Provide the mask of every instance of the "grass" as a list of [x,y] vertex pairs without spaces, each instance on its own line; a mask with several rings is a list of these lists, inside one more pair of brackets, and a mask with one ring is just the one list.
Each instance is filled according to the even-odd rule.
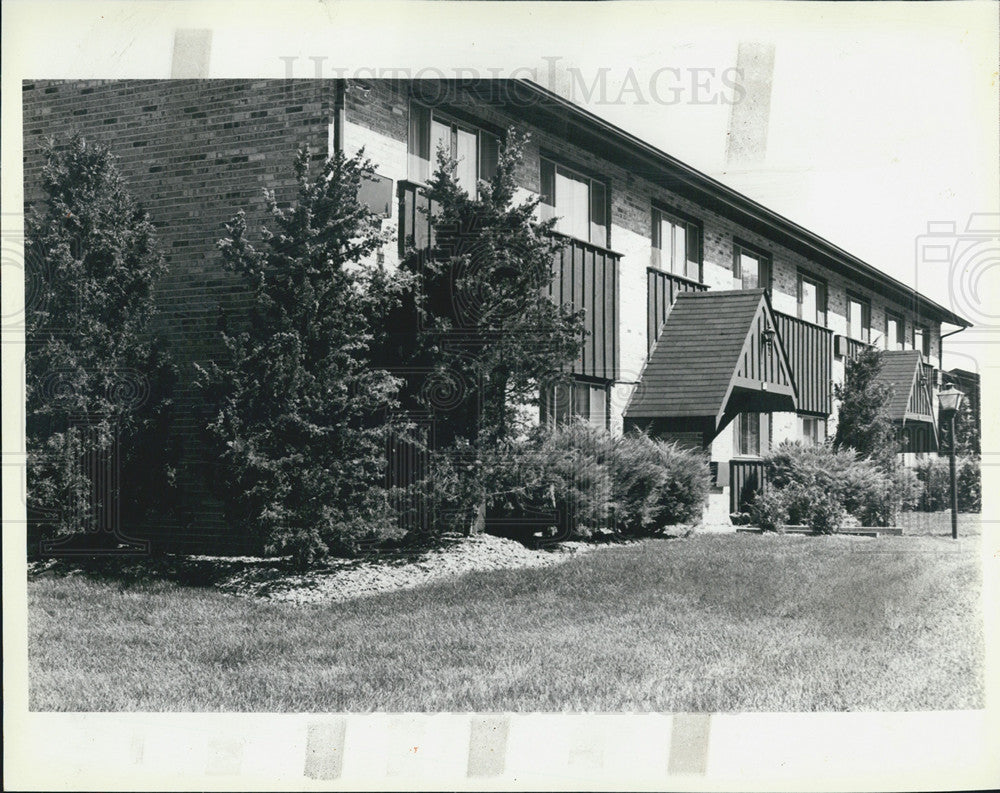
[[82,577],[43,577],[29,582],[30,705],[33,710],[127,711],[766,711],[966,709],[984,707],[981,579],[977,538],[909,537],[876,538],[704,535],[601,549],[550,568],[476,573],[426,587],[333,605],[300,607],[234,598],[206,588],[183,587],[163,581],[124,586]]

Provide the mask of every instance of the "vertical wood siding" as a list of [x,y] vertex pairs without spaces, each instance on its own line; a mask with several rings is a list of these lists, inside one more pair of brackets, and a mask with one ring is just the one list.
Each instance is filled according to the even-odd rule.
[[797,389],[799,411],[827,416],[832,412],[831,382],[832,378],[833,338],[832,331],[809,322],[778,312],[774,312],[779,339],[783,345]]
[[754,494],[766,487],[766,470],[764,461],[754,460],[730,460],[730,513],[736,513],[746,511],[749,503],[753,498]]
[[[787,386],[791,386],[789,375],[781,366],[779,353],[775,346],[764,343],[764,333],[767,323],[766,316],[762,313],[756,318],[752,342],[744,353],[737,371],[737,376],[751,380]],[[775,344],[781,343],[775,338]]]
[[934,414],[929,391],[929,383],[933,382],[933,368],[921,363],[921,377],[914,383],[907,408],[907,412],[930,417]]
[[553,262],[553,278],[548,290],[549,296],[561,305],[572,305],[575,309],[584,311],[585,338],[581,356],[572,367],[572,373],[613,381],[617,376],[619,362],[617,301],[619,255],[600,247],[566,237],[566,243]]
[[653,268],[647,268],[647,353],[657,339],[665,321],[667,312],[679,293],[689,291],[706,291],[708,287],[679,276]]

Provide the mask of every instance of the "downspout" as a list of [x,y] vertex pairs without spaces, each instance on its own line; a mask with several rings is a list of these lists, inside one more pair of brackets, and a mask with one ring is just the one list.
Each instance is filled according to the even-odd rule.
[[[939,368],[941,372],[942,384],[942,388],[944,385],[943,352],[943,342],[944,338],[955,335],[967,329],[968,326],[960,326],[957,330],[942,334],[939,333]],[[937,413],[934,407],[934,399],[935,393],[934,384],[932,384],[930,397],[932,401],[932,416],[934,419],[934,425],[935,442],[938,454],[940,454],[940,447],[939,428],[937,425]]]
[[328,136],[327,147],[328,157],[332,157],[334,152],[344,152],[344,135],[346,115],[345,105],[346,85],[345,78],[335,79],[335,87],[333,111],[331,120],[328,130]]
[[939,368],[943,373],[943,340],[947,337],[955,335],[967,329],[968,326],[960,326],[957,330],[942,334],[939,333]]

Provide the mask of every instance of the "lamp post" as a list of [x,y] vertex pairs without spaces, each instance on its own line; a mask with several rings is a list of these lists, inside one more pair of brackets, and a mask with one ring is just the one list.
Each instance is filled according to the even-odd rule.
[[951,508],[952,538],[956,540],[958,536],[957,521],[957,499],[955,417],[960,407],[964,394],[952,385],[950,385],[939,393],[939,402],[942,419],[949,421]]

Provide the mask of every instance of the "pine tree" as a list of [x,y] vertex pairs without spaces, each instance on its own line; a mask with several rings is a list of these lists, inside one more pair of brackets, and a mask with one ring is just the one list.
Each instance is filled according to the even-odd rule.
[[[144,209],[129,191],[110,151],[77,135],[63,148],[53,140],[47,144],[41,182],[46,197],[42,208],[34,207],[26,219],[26,250],[36,276],[26,307],[26,444],[28,456],[28,507],[30,548],[37,550],[36,540],[102,529],[110,546],[151,510],[161,511],[170,501],[173,473],[167,448],[172,390],[176,373],[161,345],[151,340],[150,325],[155,313],[154,285],[165,272],[153,225]],[[121,481],[97,481],[94,463],[120,469]]]
[[836,448],[852,448],[862,457],[873,460],[884,470],[888,472],[895,470],[896,454],[900,450],[896,430],[889,415],[889,405],[892,395],[892,387],[876,381],[883,365],[880,353],[873,348],[864,349],[855,359],[845,362],[845,379],[843,384],[835,384],[835,395],[839,403],[838,422],[834,442]]
[[478,195],[470,195],[457,183],[455,162],[439,151],[438,167],[428,185],[427,196],[434,208],[432,223],[435,243],[431,256],[411,256],[410,266],[420,264],[420,343],[442,382],[454,383],[451,393],[460,392],[448,409],[452,447],[463,471],[463,489],[472,495],[470,530],[481,530],[490,498],[490,458],[524,435],[531,423],[526,408],[537,407],[542,394],[566,377],[570,364],[579,356],[583,341],[582,314],[555,303],[545,294],[553,276],[552,264],[563,243],[553,233],[555,221],[537,221],[540,197],[517,201],[515,173],[521,161],[527,136],[511,128],[501,149],[494,178],[478,183]]
[[[978,456],[981,450],[981,441],[979,429],[977,425],[976,417],[973,413],[971,400],[967,396],[962,401],[955,418],[956,452],[961,455]],[[950,429],[945,422],[939,429],[939,434],[946,436]],[[942,441],[942,447],[950,449],[950,438],[944,437]]]
[[246,216],[241,210],[227,226],[229,236],[218,243],[224,267],[240,276],[254,295],[247,329],[222,334],[231,359],[200,370],[199,382],[215,412],[206,430],[218,458],[216,488],[232,524],[247,532],[259,552],[292,555],[303,568],[332,553],[351,554],[363,543],[384,536],[392,523],[384,484],[385,448],[400,381],[371,361],[388,312],[406,289],[406,278],[367,261],[386,242],[378,218],[356,198],[361,181],[373,173],[372,165],[359,154],[349,159],[339,152],[326,161],[319,176],[310,178],[308,149],[298,151],[294,167],[298,183],[297,201],[288,209],[279,207],[272,192],[264,193],[271,227],[262,229],[260,250],[248,241]]

